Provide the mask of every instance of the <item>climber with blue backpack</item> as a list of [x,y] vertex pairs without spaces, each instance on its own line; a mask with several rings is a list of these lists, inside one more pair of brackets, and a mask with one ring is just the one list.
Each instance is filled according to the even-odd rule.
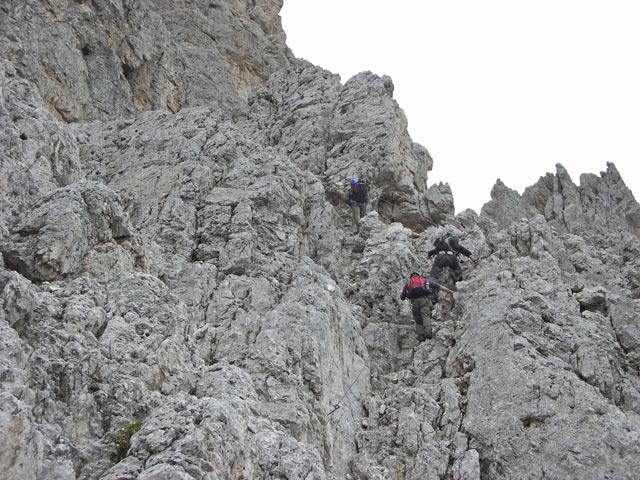
[[426,280],[423,276],[416,272],[411,272],[409,281],[404,287],[400,295],[401,300],[409,299],[411,302],[412,312],[416,325],[416,333],[419,341],[433,338],[432,329],[430,316],[434,301],[439,291],[443,291],[452,295],[454,291],[432,280]]
[[366,213],[368,198],[367,186],[363,179],[351,178],[349,184],[349,190],[347,198],[347,202],[350,206],[352,213],[354,228],[354,233],[359,233],[359,224],[360,220]]
[[434,248],[427,253],[428,257],[435,257],[432,268],[430,272],[431,277],[444,281],[441,276],[445,269],[449,268],[449,279],[452,287],[458,281],[462,280],[462,269],[458,260],[458,255],[461,254],[467,257],[473,262],[477,262],[476,257],[467,249],[458,243],[460,238],[448,232],[437,237],[434,242]]

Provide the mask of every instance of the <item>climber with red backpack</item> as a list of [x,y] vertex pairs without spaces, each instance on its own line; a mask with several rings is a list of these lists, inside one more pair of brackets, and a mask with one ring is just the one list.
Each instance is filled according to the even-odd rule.
[[420,273],[412,272],[409,281],[404,287],[401,293],[401,300],[409,299],[411,301],[413,317],[416,323],[416,332],[419,341],[432,338],[432,331],[430,314],[433,306],[433,300],[440,290],[453,295],[454,291],[438,283],[431,280],[426,280]]

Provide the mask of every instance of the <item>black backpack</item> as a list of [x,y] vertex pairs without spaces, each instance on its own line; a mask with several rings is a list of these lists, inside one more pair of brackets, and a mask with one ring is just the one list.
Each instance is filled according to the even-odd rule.
[[352,199],[356,202],[361,203],[367,203],[367,187],[364,182],[360,180],[357,184],[353,185],[352,191],[353,193]]
[[435,248],[439,251],[450,251],[455,252],[456,250],[452,246],[452,244],[456,244],[459,240],[457,237],[448,232],[439,236],[435,239],[433,243]]

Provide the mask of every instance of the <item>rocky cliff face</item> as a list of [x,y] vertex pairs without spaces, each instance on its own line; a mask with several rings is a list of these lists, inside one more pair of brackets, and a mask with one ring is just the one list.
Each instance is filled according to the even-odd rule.
[[[141,479],[304,478],[325,479],[634,478],[640,463],[640,324],[639,206],[611,163],[601,176],[586,175],[576,187],[561,166],[520,195],[498,181],[479,217],[470,210],[456,215],[447,185],[426,186],[432,161],[426,149],[410,141],[403,112],[393,99],[392,79],[363,73],[342,84],[337,76],[290,55],[278,17],[281,1],[15,1],[0,5],[0,144],[0,467],[8,479]],[[455,301],[443,295],[433,310],[435,338],[418,344],[409,307],[398,296],[409,272],[430,270],[426,252],[443,228],[463,234],[463,243],[482,259],[477,266],[466,263]],[[350,175],[366,178],[371,204],[358,235],[353,235],[344,191]]]

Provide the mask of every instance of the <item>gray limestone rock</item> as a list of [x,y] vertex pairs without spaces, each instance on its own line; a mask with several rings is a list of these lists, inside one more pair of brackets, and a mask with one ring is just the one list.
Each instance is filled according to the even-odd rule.
[[527,213],[523,207],[521,197],[518,192],[509,188],[498,178],[491,191],[491,200],[482,207],[481,212],[481,216],[491,218],[497,225],[501,229],[507,228],[512,223],[527,217]]
[[224,108],[240,108],[251,90],[265,83],[271,73],[286,66],[294,58],[286,46],[278,14],[282,1],[215,1],[145,2],[69,1],[25,2],[14,0],[3,3],[0,27],[4,38],[0,45],[1,56],[15,63],[23,77],[35,83],[47,109],[56,118],[65,122],[78,122],[117,115],[127,116],[151,109],[167,109],[176,112],[185,107],[212,103]]
[[104,258],[86,259],[88,252],[97,246],[111,244],[109,250],[119,247],[122,255],[131,257],[121,262],[123,271],[142,261],[143,255],[133,229],[123,211],[118,198],[113,192],[102,184],[82,182],[56,190],[33,205],[28,216],[16,226],[2,250],[5,265],[33,281],[54,280],[71,276],[80,272],[84,263],[95,264],[100,268]]
[[[602,175],[583,175],[577,187],[560,164],[521,195],[497,181],[479,216],[469,209],[454,216],[454,200],[447,184],[427,185],[434,159],[407,133],[407,119],[393,97],[393,80],[366,72],[347,80],[293,56],[285,45],[277,1],[27,1],[0,4],[0,357],[0,468],[9,478],[66,479],[144,479],[301,478],[328,479],[633,478],[640,465],[640,311],[640,208],[612,163]],[[410,271],[429,273],[432,242],[443,231],[455,232],[480,261],[476,265],[461,257],[463,276],[454,295],[436,294],[431,312],[433,338],[418,342],[409,302],[399,298]],[[369,189],[367,212],[354,235],[346,196],[349,177],[365,178]]]

